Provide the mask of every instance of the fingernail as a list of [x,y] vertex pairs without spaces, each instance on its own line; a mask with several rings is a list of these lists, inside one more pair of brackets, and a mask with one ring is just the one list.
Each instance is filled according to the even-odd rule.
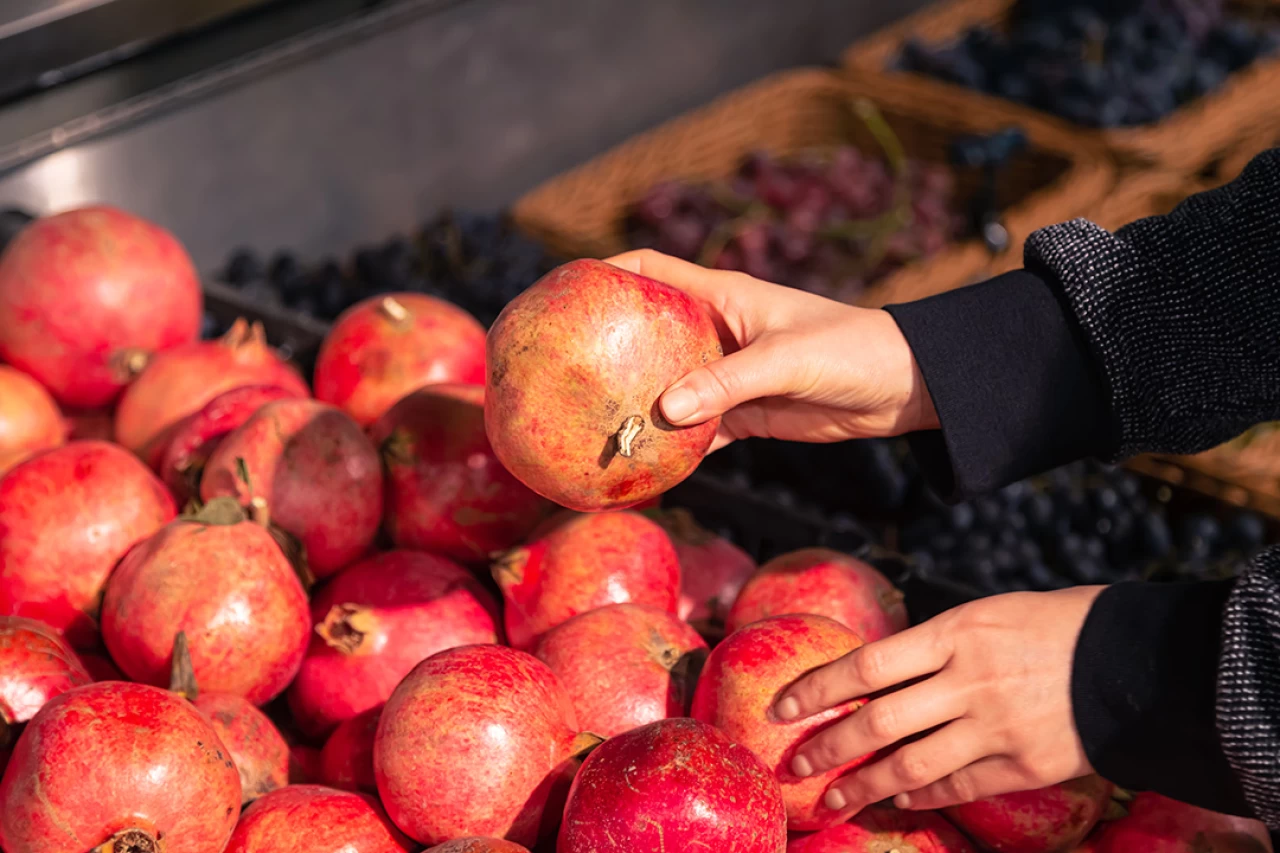
[[894,803],[895,807],[901,810],[906,810],[911,808],[911,798],[909,794],[905,793],[901,793],[894,798]]
[[793,720],[799,715],[800,709],[798,701],[792,697],[786,697],[776,704],[775,714],[779,719],[786,720]]
[[847,805],[847,801],[843,794],[837,789],[832,789],[827,791],[824,797],[824,802],[828,809],[835,811],[843,810]]
[[793,774],[799,777],[808,777],[813,773],[813,769],[809,760],[804,755],[796,755],[791,764]]
[[698,399],[695,393],[685,388],[675,388],[667,392],[662,399],[662,407],[663,413],[667,420],[673,423],[683,422],[695,413],[698,405]]

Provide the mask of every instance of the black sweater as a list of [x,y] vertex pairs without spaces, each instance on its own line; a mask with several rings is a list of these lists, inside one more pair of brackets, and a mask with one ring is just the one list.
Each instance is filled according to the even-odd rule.
[[[1280,153],[1280,148],[1257,157],[1236,182],[1189,198],[1170,215],[1144,219],[1112,234],[1083,219],[1043,229],[1027,240],[1024,270],[922,301],[889,308],[912,346],[938,412],[942,431],[912,436],[913,449],[936,490],[950,498],[979,493],[1086,455],[1114,460],[1149,451],[1192,453],[1218,445],[1260,422],[1280,419]],[[1125,787],[1157,791],[1216,810],[1257,817],[1280,830],[1280,547],[1255,558],[1236,581],[1176,584],[1118,583],[1097,598],[1077,643],[1073,677],[1073,713],[1089,758],[1099,773]]]

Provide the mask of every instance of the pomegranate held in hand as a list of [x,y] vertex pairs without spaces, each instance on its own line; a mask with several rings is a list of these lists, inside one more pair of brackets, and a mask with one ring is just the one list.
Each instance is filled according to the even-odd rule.
[[75,648],[89,648],[97,642],[97,618],[102,590],[109,574],[128,550],[175,518],[174,501],[157,478],[135,457],[116,445],[88,441],[74,442],[24,462],[0,479],[0,615],[18,615],[37,619],[60,631]]
[[504,619],[509,642],[516,648],[531,648],[541,634],[576,615],[608,604],[629,602],[649,605],[675,614],[680,583],[680,568],[675,549],[666,533],[656,523],[637,513],[625,511],[594,514],[565,514],[547,521],[544,533],[525,546],[510,551],[494,564],[493,574],[505,598]]
[[35,715],[18,741],[0,787],[0,846],[8,853],[84,853],[114,840],[114,853],[221,853],[236,822],[240,808],[240,782],[233,762],[208,720],[181,696],[155,687],[121,682],[102,682],[79,687],[55,697]]
[[38,452],[60,446],[67,440],[68,425],[54,400],[36,380],[15,368],[0,364],[0,476],[20,462]]
[[92,679],[78,657],[53,629],[39,621],[11,616],[0,616],[0,747],[8,744],[11,727],[27,722],[50,699],[75,687],[90,683]]
[[828,810],[822,802],[826,789],[840,776],[870,759],[870,754],[827,772],[804,778],[793,775],[790,764],[797,747],[835,720],[846,716],[865,703],[864,698],[846,702],[813,716],[788,723],[778,722],[770,711],[780,692],[807,672],[843,656],[864,644],[850,629],[824,616],[794,614],[768,618],[737,630],[712,650],[695,692],[691,715],[724,731],[731,739],[751,749],[780,780],[790,830],[820,830],[847,820],[849,814]]
[[403,397],[425,386],[447,383],[484,384],[485,334],[483,327],[466,311],[448,302],[421,294],[399,293],[365,299],[342,314],[323,343],[317,359],[314,378],[316,398],[340,407],[363,427],[369,427]]
[[1272,848],[1267,828],[1259,821],[1216,813],[1171,799],[1152,792],[1140,792],[1128,805],[1128,816],[1104,823],[1089,841],[1092,853],[1238,853],[1271,853]]
[[808,548],[776,557],[765,564],[746,582],[730,611],[727,629],[732,632],[743,626],[770,616],[792,613],[807,613],[825,616],[844,624],[866,642],[873,642],[905,629],[909,623],[902,594],[875,568],[856,558],[825,548]]
[[20,232],[0,258],[0,357],[36,378],[63,404],[89,408],[109,405],[146,365],[151,355],[197,339],[204,305],[197,273],[182,246],[164,229],[114,208],[99,206],[74,210],[36,220]]
[[397,546],[441,553],[463,561],[484,560],[495,552],[506,550],[524,540],[553,507],[514,478],[495,457],[484,432],[483,387],[471,385],[436,385],[411,393],[396,404],[370,429],[371,437],[380,449],[387,476],[386,501],[386,529]]
[[384,703],[401,680],[422,660],[449,647],[497,643],[497,606],[488,591],[465,569],[444,558],[421,552],[394,551],[374,556],[343,571],[317,593],[310,607],[314,628],[307,654],[287,697],[299,728],[313,736],[325,735],[339,723]]
[[556,847],[558,853],[632,853],[636,851],[675,851],[710,850],[719,853],[783,853],[787,839],[785,814],[777,782],[751,751],[735,743],[717,729],[686,717],[659,721],[609,739],[588,756],[573,783]]
[[471,836],[466,838],[455,839],[429,848],[425,853],[530,853],[526,847],[506,840]]
[[308,399],[288,399],[267,403],[221,442],[206,464],[200,491],[205,502],[224,495],[235,498],[246,508],[256,500],[265,500],[272,522],[297,539],[304,550],[308,567],[318,577],[325,578],[368,553],[381,523],[383,500],[382,464],[375,447],[351,419],[335,407]]
[[379,705],[341,723],[328,738],[321,752],[320,763],[320,775],[322,783],[341,790],[362,791],[376,794],[377,790],[373,767],[373,749],[381,709]]
[[1039,789],[996,796],[945,809],[946,816],[980,844],[999,853],[1064,853],[1071,850],[1085,838],[1105,812],[1113,789],[1111,783],[1092,775]]
[[689,476],[709,450],[721,419],[679,429],[663,420],[658,399],[674,381],[723,355],[714,322],[691,296],[673,287],[596,260],[576,260],[553,270],[509,303],[489,330],[487,346],[486,427],[495,452],[511,472],[535,491],[564,506],[585,511],[625,508],[665,492]]
[[394,827],[375,798],[364,794],[340,791],[317,785],[291,785],[268,794],[246,808],[226,848],[225,853],[399,853],[408,853],[418,848]]
[[895,809],[871,807],[863,810],[848,823],[840,824],[816,833],[795,838],[787,845],[787,853],[976,853],[976,848],[951,824],[936,812],[918,811],[900,811]]
[[543,635],[534,654],[554,671],[573,703],[582,728],[607,738],[660,719],[686,715],[696,682],[707,654],[707,645],[691,627],[666,611],[642,605],[613,604],[577,615]]
[[679,601],[678,615],[691,624],[703,635],[717,640],[723,637],[729,610],[742,587],[758,567],[750,555],[726,539],[700,527],[689,512],[681,507],[657,513],[656,518],[668,533],[675,547],[681,567],[682,584]]
[[553,830],[560,816],[565,794],[582,752],[599,742],[599,737],[578,734],[574,709],[552,671],[534,657],[502,646],[478,645],[446,650],[422,662],[400,683],[384,708],[375,741],[374,764],[378,790],[393,822],[417,840],[428,845],[468,835],[497,836],[529,846]]

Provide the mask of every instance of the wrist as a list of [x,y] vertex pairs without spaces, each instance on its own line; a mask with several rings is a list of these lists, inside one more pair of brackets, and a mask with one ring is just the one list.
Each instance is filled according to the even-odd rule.
[[937,413],[919,364],[904,333],[894,318],[885,310],[877,309],[873,312],[877,324],[883,329],[886,353],[881,380],[891,384],[890,394],[897,417],[897,434],[939,429],[940,425]]

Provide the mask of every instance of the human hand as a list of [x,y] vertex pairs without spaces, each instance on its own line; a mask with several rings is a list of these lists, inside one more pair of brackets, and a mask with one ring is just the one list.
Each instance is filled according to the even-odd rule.
[[1103,587],[1093,586],[1043,593],[1010,593],[970,602],[902,632],[870,644],[804,676],[781,694],[773,712],[782,720],[801,719],[858,696],[873,695],[872,701],[799,746],[791,768],[799,776],[816,774],[907,740],[894,750],[840,778],[826,790],[827,808],[853,811],[894,796],[898,808],[935,809],[1009,792],[1036,789],[1093,772],[1074,726],[1071,701],[1071,671],[1076,641],[1092,603]]
[[937,427],[937,417],[915,359],[895,321],[884,311],[854,307],[799,290],[761,281],[739,272],[709,269],[649,250],[637,250],[609,258],[607,262],[679,288],[701,302],[715,321],[727,356],[690,373],[666,391],[660,404],[668,422],[689,426],[723,414],[720,430],[712,449],[751,436],[813,442],[834,442],[853,438],[894,435]]

